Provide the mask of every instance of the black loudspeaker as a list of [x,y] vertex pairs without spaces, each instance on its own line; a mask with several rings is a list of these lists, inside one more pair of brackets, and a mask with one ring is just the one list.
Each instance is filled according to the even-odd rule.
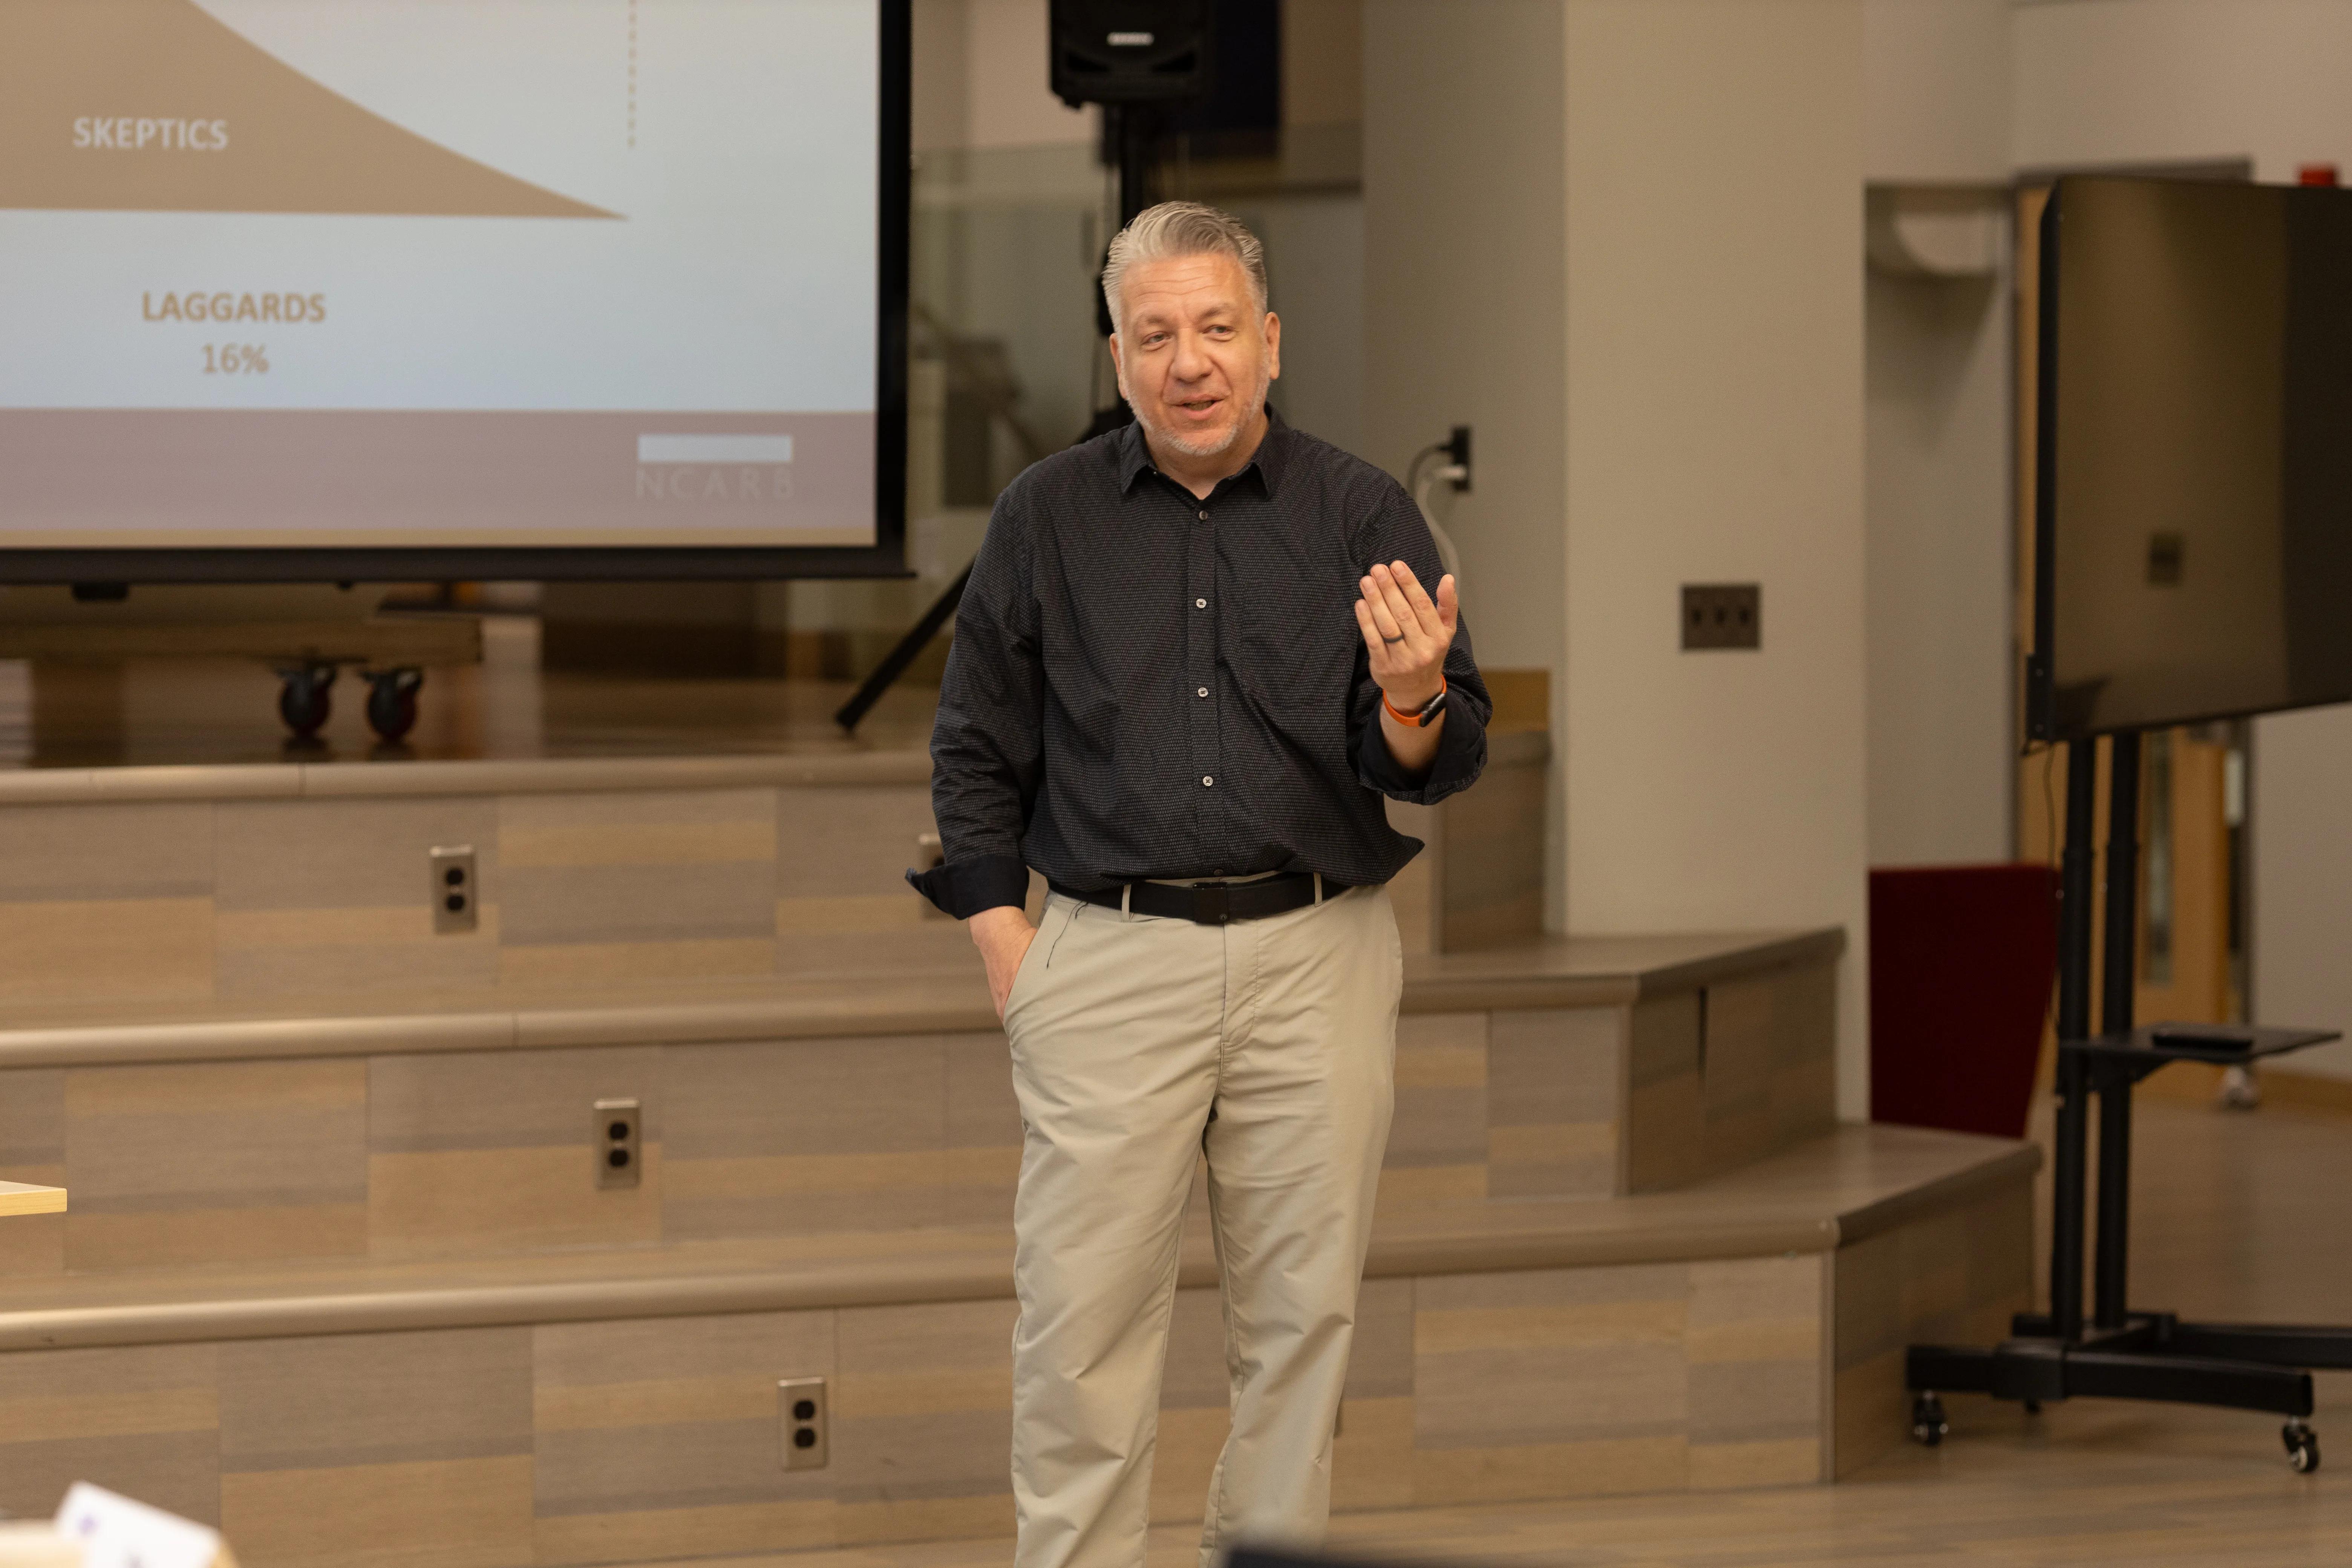
[[1150,103],[1193,99],[1208,92],[1211,83],[1211,0],[1051,0],[1051,84],[1057,96],[1069,105]]

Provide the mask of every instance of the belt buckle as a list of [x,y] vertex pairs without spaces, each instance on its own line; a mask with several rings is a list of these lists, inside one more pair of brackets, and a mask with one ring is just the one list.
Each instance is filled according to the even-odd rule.
[[1194,883],[1195,903],[1194,921],[1199,923],[1222,925],[1230,921],[1229,885],[1223,882]]

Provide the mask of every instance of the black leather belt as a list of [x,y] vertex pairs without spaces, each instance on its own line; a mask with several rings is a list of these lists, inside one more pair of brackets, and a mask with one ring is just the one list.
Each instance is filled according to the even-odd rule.
[[[1243,882],[1203,882],[1183,885],[1142,881],[1097,891],[1081,891],[1048,882],[1052,890],[1066,897],[1112,909],[1125,908],[1133,913],[1157,917],[1187,919],[1198,923],[1214,925],[1273,916],[1312,904],[1316,898],[1316,879],[1312,873],[1295,872]],[[1326,900],[1348,890],[1348,886],[1325,879],[1320,886]]]

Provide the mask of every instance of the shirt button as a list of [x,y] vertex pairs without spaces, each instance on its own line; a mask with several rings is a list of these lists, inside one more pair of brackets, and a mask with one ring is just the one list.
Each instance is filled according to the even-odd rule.
[[1208,521],[1208,515],[1204,510],[1199,511],[1197,515],[1200,521]]
[[1204,787],[1213,787],[1213,777],[1210,775],[1203,775],[1202,781]]
[[1203,597],[1200,598],[1196,598],[1196,608],[1201,609],[1205,609],[1209,602]]
[[1200,698],[1206,699],[1209,695],[1209,689],[1204,686],[1198,689],[1196,695]]

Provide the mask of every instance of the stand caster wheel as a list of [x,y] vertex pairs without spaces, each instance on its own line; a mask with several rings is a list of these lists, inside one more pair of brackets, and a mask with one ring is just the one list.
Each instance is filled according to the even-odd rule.
[[1938,1447],[1948,1431],[1948,1425],[1938,1396],[1932,1391],[1916,1395],[1913,1407],[1911,1435],[1914,1440],[1927,1447]]
[[2307,1424],[2298,1419],[2287,1422],[2282,1430],[2282,1437],[2292,1468],[2299,1474],[2307,1474],[2316,1470],[2320,1464],[2320,1452],[2315,1434]]
[[425,679],[422,670],[405,667],[383,671],[370,671],[367,676],[370,687],[365,713],[372,731],[385,742],[398,742],[413,728],[417,717],[417,693]]
[[329,718],[331,710],[331,692],[338,672],[333,665],[313,665],[281,668],[278,672],[281,683],[278,705],[282,721],[299,740],[312,740]]

